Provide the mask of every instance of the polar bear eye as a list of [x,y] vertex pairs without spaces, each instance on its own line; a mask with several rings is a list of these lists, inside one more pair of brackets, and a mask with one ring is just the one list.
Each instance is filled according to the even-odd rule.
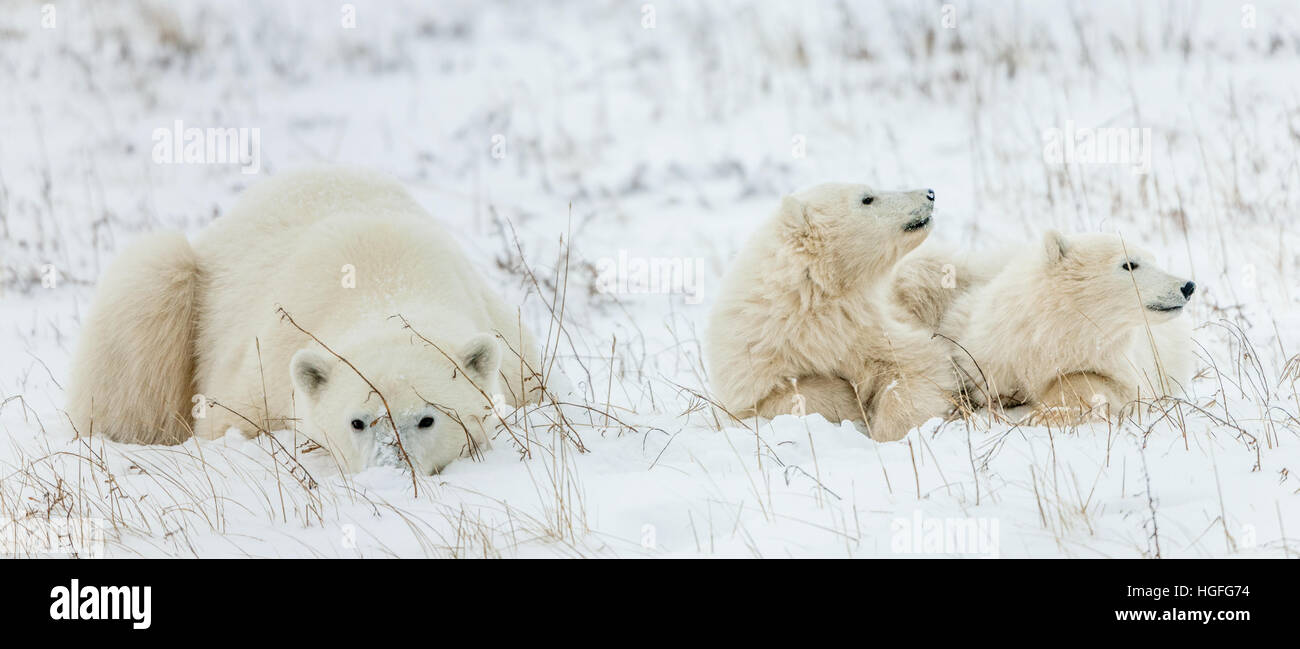
[[365,425],[363,421],[359,419],[353,419],[350,423],[351,427],[355,430],[359,431],[364,429]]
[[1139,268],[1139,264],[1135,262],[1127,261],[1121,265],[1122,270],[1131,271],[1135,270]]
[[863,205],[869,205],[874,201],[874,197],[870,196],[864,196],[861,201]]
[[418,428],[428,428],[432,426],[435,420],[431,417],[423,417],[418,423]]

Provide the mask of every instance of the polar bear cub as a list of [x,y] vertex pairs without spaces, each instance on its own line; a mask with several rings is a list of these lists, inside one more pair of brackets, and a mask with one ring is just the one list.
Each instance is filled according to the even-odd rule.
[[883,192],[862,184],[826,183],[784,198],[779,209],[749,240],[726,275],[708,326],[706,356],[716,399],[730,414],[741,418],[817,411],[831,421],[865,420],[872,438],[884,441],[902,438],[911,428],[950,409],[949,391],[956,388],[945,346],[920,327],[901,323],[888,298],[889,282],[895,262],[925,239],[931,224],[935,193],[930,190]]
[[[1196,289],[1194,283],[1160,269],[1151,253],[1110,234],[1078,234],[1066,237],[1054,231],[1046,234],[1041,245],[1008,249],[984,255],[952,255],[939,248],[925,248],[901,262],[895,282],[895,296],[911,314],[959,344],[951,350],[969,393],[978,404],[988,397],[1012,404],[1028,403],[1057,421],[1080,412],[1114,416],[1135,400],[1183,394],[1194,370],[1190,322],[1181,313]],[[941,287],[938,271],[944,259],[952,259],[963,282]]]
[[535,344],[512,309],[493,293],[455,242],[396,182],[361,170],[323,168],[279,176],[249,189],[232,210],[200,233],[193,246],[179,233],[151,235],[123,251],[103,279],[74,357],[68,412],[79,432],[139,443],[177,443],[194,434],[211,439],[235,428],[248,435],[294,427],[330,451],[347,472],[384,464],[430,474],[487,441],[495,405],[517,406],[537,399]]

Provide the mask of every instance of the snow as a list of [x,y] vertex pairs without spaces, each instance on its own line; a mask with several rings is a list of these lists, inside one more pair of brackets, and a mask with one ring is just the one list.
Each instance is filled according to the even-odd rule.
[[[103,521],[107,556],[853,556],[1280,557],[1300,552],[1300,407],[1298,403],[1300,170],[1294,164],[1300,121],[1290,84],[1300,62],[1300,11],[1288,3],[1235,4],[1090,2],[1065,5],[953,3],[951,30],[938,3],[437,3],[361,1],[341,6],[306,3],[58,3],[52,30],[40,3],[0,15],[0,124],[0,524],[5,535],[38,522],[87,518]],[[197,233],[260,177],[320,160],[369,165],[396,175],[458,238],[555,358],[554,404],[508,415],[490,450],[417,482],[395,469],[344,475],[294,433],[145,448],[74,438],[61,410],[69,356],[100,271],[131,235],[163,227]],[[725,264],[785,192],[831,179],[936,189],[935,236],[976,248],[1036,237],[1043,229],[1119,231],[1156,251],[1168,271],[1192,277],[1200,374],[1184,404],[1138,422],[1062,429],[975,420],[931,421],[898,443],[879,444],[816,415],[727,424],[709,408],[701,336]],[[187,127],[258,129],[260,173],[246,175],[239,164],[155,163],[154,129],[172,130],[178,119]],[[1134,174],[1132,164],[1048,164],[1043,133],[1084,128],[1150,129],[1150,174]],[[664,283],[631,269],[677,261],[691,276]],[[357,27],[342,27],[351,6]]]

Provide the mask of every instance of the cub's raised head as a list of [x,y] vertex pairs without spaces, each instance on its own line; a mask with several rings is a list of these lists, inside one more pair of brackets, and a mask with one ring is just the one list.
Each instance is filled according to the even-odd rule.
[[[492,404],[482,394],[497,395],[502,354],[495,336],[484,332],[455,347],[441,347],[454,361],[407,334],[373,338],[336,349],[355,369],[319,347],[301,349],[291,358],[290,371],[300,412],[306,407],[301,430],[333,453],[345,471],[355,472],[379,465],[407,469],[407,458],[417,473],[432,475],[485,439]],[[358,372],[375,385],[373,389]]]
[[890,192],[877,190],[864,184],[825,183],[798,192],[783,199],[779,218],[785,239],[802,253],[818,258],[850,272],[882,277],[900,258],[920,244],[926,237],[930,229],[935,197],[932,189]]
[[1043,246],[1053,299],[1066,301],[1076,311],[1090,318],[1106,318],[1105,322],[1133,325],[1163,322],[1177,316],[1188,302],[1195,289],[1195,284],[1189,280],[1171,275],[1156,265],[1154,255],[1111,234],[1080,234],[1065,236],[1052,230],[1045,235]]

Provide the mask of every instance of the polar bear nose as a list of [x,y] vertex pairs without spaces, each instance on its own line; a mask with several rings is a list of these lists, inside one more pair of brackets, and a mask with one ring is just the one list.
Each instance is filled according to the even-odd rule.
[[927,189],[926,198],[931,201],[935,201],[935,192],[931,189]]
[[1195,285],[1193,281],[1188,281],[1179,289],[1184,297],[1185,298],[1190,298],[1193,293],[1195,289]]

